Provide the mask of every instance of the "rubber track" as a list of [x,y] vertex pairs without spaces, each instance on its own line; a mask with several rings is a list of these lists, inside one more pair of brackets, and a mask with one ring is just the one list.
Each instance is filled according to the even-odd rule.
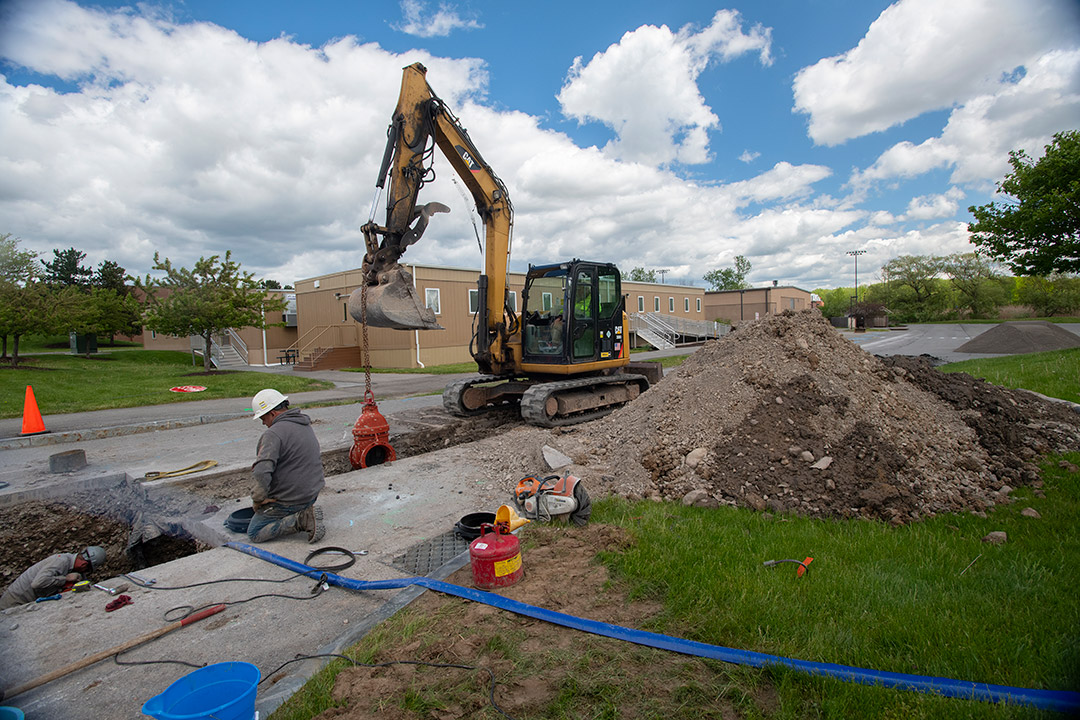
[[624,403],[599,408],[595,410],[562,417],[549,418],[545,410],[546,402],[551,396],[567,390],[605,385],[628,384],[635,382],[648,389],[648,379],[641,375],[620,373],[606,376],[593,376],[538,384],[531,387],[524,393],[521,402],[521,415],[528,423],[544,427],[554,427],[571,425],[589,421],[602,417],[612,412]]
[[461,400],[466,389],[472,385],[496,381],[504,378],[486,375],[480,375],[453,382],[445,387],[442,395],[443,407],[450,414],[461,417],[467,417],[482,414],[491,408],[487,406],[474,410],[468,410],[462,405]]

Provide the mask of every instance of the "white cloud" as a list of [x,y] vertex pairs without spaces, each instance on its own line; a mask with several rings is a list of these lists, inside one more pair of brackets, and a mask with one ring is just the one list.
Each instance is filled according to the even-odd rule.
[[1018,67],[1034,64],[1050,49],[1076,48],[1078,25],[1073,0],[956,0],[945,3],[934,0],[899,0],[880,15],[857,46],[840,56],[826,58],[800,70],[794,81],[795,111],[809,114],[809,135],[818,144],[833,145],[866,134],[886,129],[927,112],[964,104],[983,94],[995,94]]
[[753,152],[747,149],[737,158],[742,162],[747,164],[751,163],[759,157],[761,153],[757,152]]
[[930,138],[919,144],[903,141],[889,148],[869,167],[855,172],[848,183],[860,192],[875,183],[901,178],[913,178],[936,169],[951,168],[950,182],[989,185],[1009,172],[1008,157],[1009,151],[1023,149],[1034,157],[1039,157],[1055,132],[1075,127],[1080,116],[1080,49],[1068,51],[1050,51],[1029,66],[1023,78],[1017,81],[1004,82],[994,88],[994,92],[975,97],[964,105],[953,110],[940,136]]
[[964,191],[955,186],[948,189],[945,193],[915,197],[909,203],[905,219],[925,220],[953,217],[959,209],[959,204],[965,197]]
[[558,99],[565,115],[582,123],[598,121],[612,128],[617,136],[603,149],[613,157],[658,166],[672,163],[697,164],[709,161],[708,132],[720,127],[719,119],[706,103],[697,85],[697,78],[714,57],[726,62],[746,53],[757,52],[762,65],[770,64],[771,31],[758,25],[745,34],[740,27],[740,16],[736,11],[720,10],[714,16],[711,24],[697,33],[688,25],[675,34],[666,26],[644,26],[623,35],[620,41],[586,62],[580,57],[575,59]]
[[463,18],[453,6],[447,3],[440,3],[438,9],[433,13],[429,12],[428,4],[420,0],[402,0],[401,7],[404,18],[404,22],[394,27],[401,32],[423,38],[438,37],[446,37],[456,30],[463,29],[470,30],[483,28],[482,24],[475,20]]

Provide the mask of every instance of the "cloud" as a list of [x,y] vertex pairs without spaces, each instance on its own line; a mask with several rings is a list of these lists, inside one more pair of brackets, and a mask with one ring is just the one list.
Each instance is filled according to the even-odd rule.
[[461,17],[453,6],[447,3],[440,3],[438,9],[433,14],[429,12],[427,3],[422,0],[402,0],[401,7],[404,18],[404,22],[393,27],[401,32],[423,38],[450,36],[453,31],[461,29],[470,30],[484,28],[478,21]]
[[1018,67],[1030,67],[1049,50],[1077,47],[1078,14],[1072,0],[1033,0],[1021,3],[1014,0],[960,0],[944,3],[934,0],[900,0],[881,13],[858,45],[840,56],[826,58],[798,71],[793,85],[796,112],[809,115],[809,135],[817,144],[832,145],[897,125],[927,112],[962,105],[977,97],[998,92],[1001,84],[1010,82]]
[[771,30],[756,24],[747,34],[742,31],[740,15],[736,11],[719,10],[709,26],[697,32],[689,25],[674,33],[666,26],[643,26],[624,34],[620,41],[585,62],[579,57],[575,59],[558,99],[566,116],[582,123],[598,121],[613,129],[616,136],[603,150],[612,157],[657,166],[674,163],[695,164],[709,162],[708,132],[720,128],[719,119],[706,103],[697,85],[697,79],[712,60],[729,61],[744,54],[756,52],[762,65],[771,65]]
[[759,157],[760,157],[761,153],[757,152],[753,152],[747,149],[737,158],[742,162],[747,164],[751,163]]
[[959,204],[965,197],[964,191],[956,187],[951,187],[945,193],[915,197],[910,200],[906,215],[903,219],[925,220],[953,217],[959,209]]
[[1008,155],[1010,151],[1024,149],[1034,157],[1039,157],[1055,132],[1077,126],[1076,118],[1080,117],[1080,49],[1049,51],[1028,66],[1022,79],[1005,81],[994,87],[992,92],[972,98],[963,106],[953,110],[940,136],[930,138],[918,144],[903,141],[887,149],[867,169],[855,171],[849,181],[850,186],[861,191],[874,184],[898,178],[910,179],[936,169],[951,169],[950,182],[987,185],[1009,172]]

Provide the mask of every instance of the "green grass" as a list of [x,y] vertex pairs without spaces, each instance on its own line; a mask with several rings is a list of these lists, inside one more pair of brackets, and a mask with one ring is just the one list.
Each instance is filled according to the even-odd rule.
[[[1043,469],[1047,498],[1036,498],[1029,489],[1016,492],[1017,503],[998,508],[985,519],[971,514],[941,516],[898,529],[868,521],[828,521],[768,515],[740,509],[705,511],[674,505],[609,501],[599,504],[596,519],[630,527],[638,543],[627,552],[605,558],[637,595],[662,599],[665,610],[655,629],[704,642],[815,661],[1016,686],[1080,691],[1080,607],[1075,598],[1074,563],[1080,548],[1080,476],[1049,464]],[[1029,717],[1028,712],[981,703],[951,701],[905,692],[876,690],[831,680],[812,679],[793,672],[777,672],[783,705],[796,709],[790,717]],[[764,568],[764,560],[814,557],[807,576],[796,580],[794,564]],[[980,541],[995,529],[1005,531],[1010,541],[998,547]],[[1021,510],[1030,505],[1043,516],[1037,520],[1021,516]]]
[[1064,350],[1016,355],[993,358],[967,360],[942,366],[938,368],[945,373],[964,372],[993,384],[1006,387],[1028,389],[1048,396],[1080,403],[1080,348]]
[[[184,402],[207,399],[237,398],[237,411],[249,407],[251,396],[271,384],[283,393],[331,388],[334,384],[323,381],[286,375],[273,375],[251,371],[202,374],[202,366],[193,367],[190,354],[175,351],[119,350],[99,352],[90,357],[54,354],[25,357],[17,369],[0,365],[0,417],[18,417],[23,414],[26,386],[32,386],[39,411],[44,415]],[[192,393],[171,392],[169,388],[183,385],[206,386],[206,391]]]

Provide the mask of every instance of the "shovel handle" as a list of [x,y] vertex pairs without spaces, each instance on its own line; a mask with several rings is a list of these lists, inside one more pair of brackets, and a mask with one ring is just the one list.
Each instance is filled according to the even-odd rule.
[[181,627],[191,624],[205,618],[221,612],[226,609],[226,604],[218,604],[199,611],[179,621]]

